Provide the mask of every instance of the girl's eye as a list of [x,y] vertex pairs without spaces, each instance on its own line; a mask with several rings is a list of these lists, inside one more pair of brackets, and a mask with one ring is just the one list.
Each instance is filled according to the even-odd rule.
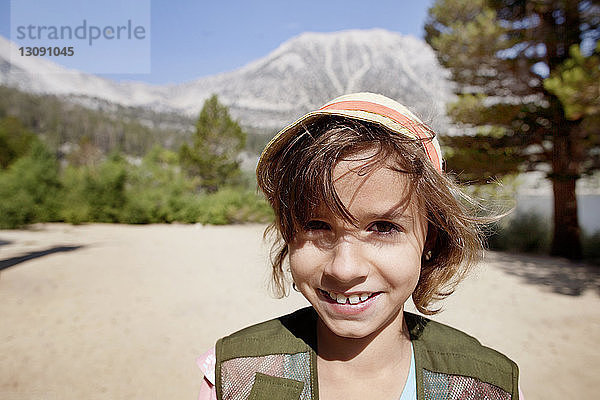
[[330,226],[326,222],[318,220],[311,220],[306,224],[305,229],[309,231],[326,230],[330,230]]
[[380,234],[392,234],[400,232],[401,230],[398,226],[390,222],[384,221],[380,221],[373,223],[368,229],[368,230],[379,233]]

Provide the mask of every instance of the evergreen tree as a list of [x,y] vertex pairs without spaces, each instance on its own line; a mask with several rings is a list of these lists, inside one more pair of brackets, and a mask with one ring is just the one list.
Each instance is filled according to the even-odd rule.
[[208,192],[214,192],[224,185],[231,184],[240,174],[240,163],[238,159],[240,152],[244,148],[246,136],[237,122],[231,119],[227,107],[219,103],[217,96],[213,95],[205,102],[198,119],[192,145],[185,144],[181,146],[179,153],[182,165],[190,176],[199,177],[199,186]]
[[[427,42],[436,50],[440,62],[450,70],[457,89],[458,101],[449,108],[450,115],[457,122],[478,127],[477,135],[448,138],[447,143],[456,147],[448,159],[448,165],[458,172],[464,169],[468,179],[487,178],[476,169],[487,164],[481,172],[499,177],[505,174],[536,170],[546,171],[553,185],[554,205],[554,227],[551,254],[577,259],[582,256],[575,190],[577,178],[598,168],[599,126],[597,115],[598,97],[597,87],[598,63],[589,58],[600,36],[600,2],[595,0],[438,0],[429,11],[425,29]],[[588,83],[592,89],[588,92],[572,95]],[[589,103],[582,103],[582,96]],[[472,158],[479,161],[470,164]]]
[[[594,53],[587,57],[583,55],[579,46],[573,45],[570,49],[570,57],[553,72],[550,77],[544,80],[544,87],[559,98],[564,108],[567,119],[572,120],[582,120],[584,129],[597,129],[600,125],[597,120],[600,116],[600,42],[598,42]],[[594,146],[598,145],[598,134]]]

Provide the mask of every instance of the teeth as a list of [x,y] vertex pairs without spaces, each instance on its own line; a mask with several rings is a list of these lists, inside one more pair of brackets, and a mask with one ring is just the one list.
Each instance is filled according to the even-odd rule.
[[372,293],[368,293],[354,294],[347,296],[338,293],[332,292],[322,291],[325,293],[333,300],[340,304],[347,304],[347,300],[351,304],[357,304],[368,299]]

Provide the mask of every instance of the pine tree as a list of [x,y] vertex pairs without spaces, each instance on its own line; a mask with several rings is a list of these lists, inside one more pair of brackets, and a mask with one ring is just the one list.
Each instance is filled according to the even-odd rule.
[[[582,106],[581,98],[565,95],[564,87],[578,88],[573,81],[567,81],[569,73],[579,65],[577,86],[584,80],[590,85],[599,72],[587,72],[587,64],[596,69],[598,64],[588,60],[600,36],[600,1],[594,0],[438,0],[429,11],[426,27],[426,40],[436,51],[441,64],[448,68],[457,87],[458,101],[449,107],[449,112],[454,121],[478,127],[478,135],[449,138],[446,143],[456,147],[448,162],[449,168],[466,169],[468,178],[485,178],[476,168],[488,165],[483,171],[500,178],[503,174],[537,170],[545,171],[553,186],[554,208],[554,230],[551,253],[577,260],[582,254],[575,190],[577,179],[599,168],[598,118],[593,116],[599,95],[596,91],[584,96],[591,105],[583,106],[587,112],[571,112]],[[468,163],[471,156],[479,161],[475,164]]]
[[205,102],[198,119],[192,145],[186,144],[182,145],[179,152],[181,163],[189,175],[200,178],[199,186],[208,192],[214,192],[225,185],[230,184],[240,175],[240,163],[238,159],[240,152],[244,148],[246,136],[238,124],[230,117],[227,107],[219,103],[217,96],[213,95]]

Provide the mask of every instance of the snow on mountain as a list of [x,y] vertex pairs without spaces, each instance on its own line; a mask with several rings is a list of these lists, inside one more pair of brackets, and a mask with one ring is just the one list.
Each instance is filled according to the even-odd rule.
[[276,129],[336,96],[350,92],[367,91],[381,93],[404,103],[436,128],[446,128],[447,124],[444,114],[445,104],[452,98],[451,87],[446,72],[438,64],[432,49],[423,40],[379,29],[342,31],[333,33],[304,33],[285,42],[267,56],[236,70],[176,85],[152,85],[139,82],[118,82],[73,70],[68,70],[46,59],[19,56],[15,45],[0,36],[0,84],[17,87],[28,92],[96,98],[128,106],[141,106],[163,111],[177,111],[192,115],[198,113],[205,99],[215,92],[222,102],[230,107],[232,115],[244,125],[268,129]]
[[107,100],[111,102],[129,106],[142,105],[150,105],[154,103],[161,103],[164,96],[164,88],[139,82],[118,83],[104,78],[74,70],[65,68],[45,58],[39,57],[28,57],[20,56],[17,46],[0,35],[0,84],[15,87],[27,92],[60,95],[73,95]]

